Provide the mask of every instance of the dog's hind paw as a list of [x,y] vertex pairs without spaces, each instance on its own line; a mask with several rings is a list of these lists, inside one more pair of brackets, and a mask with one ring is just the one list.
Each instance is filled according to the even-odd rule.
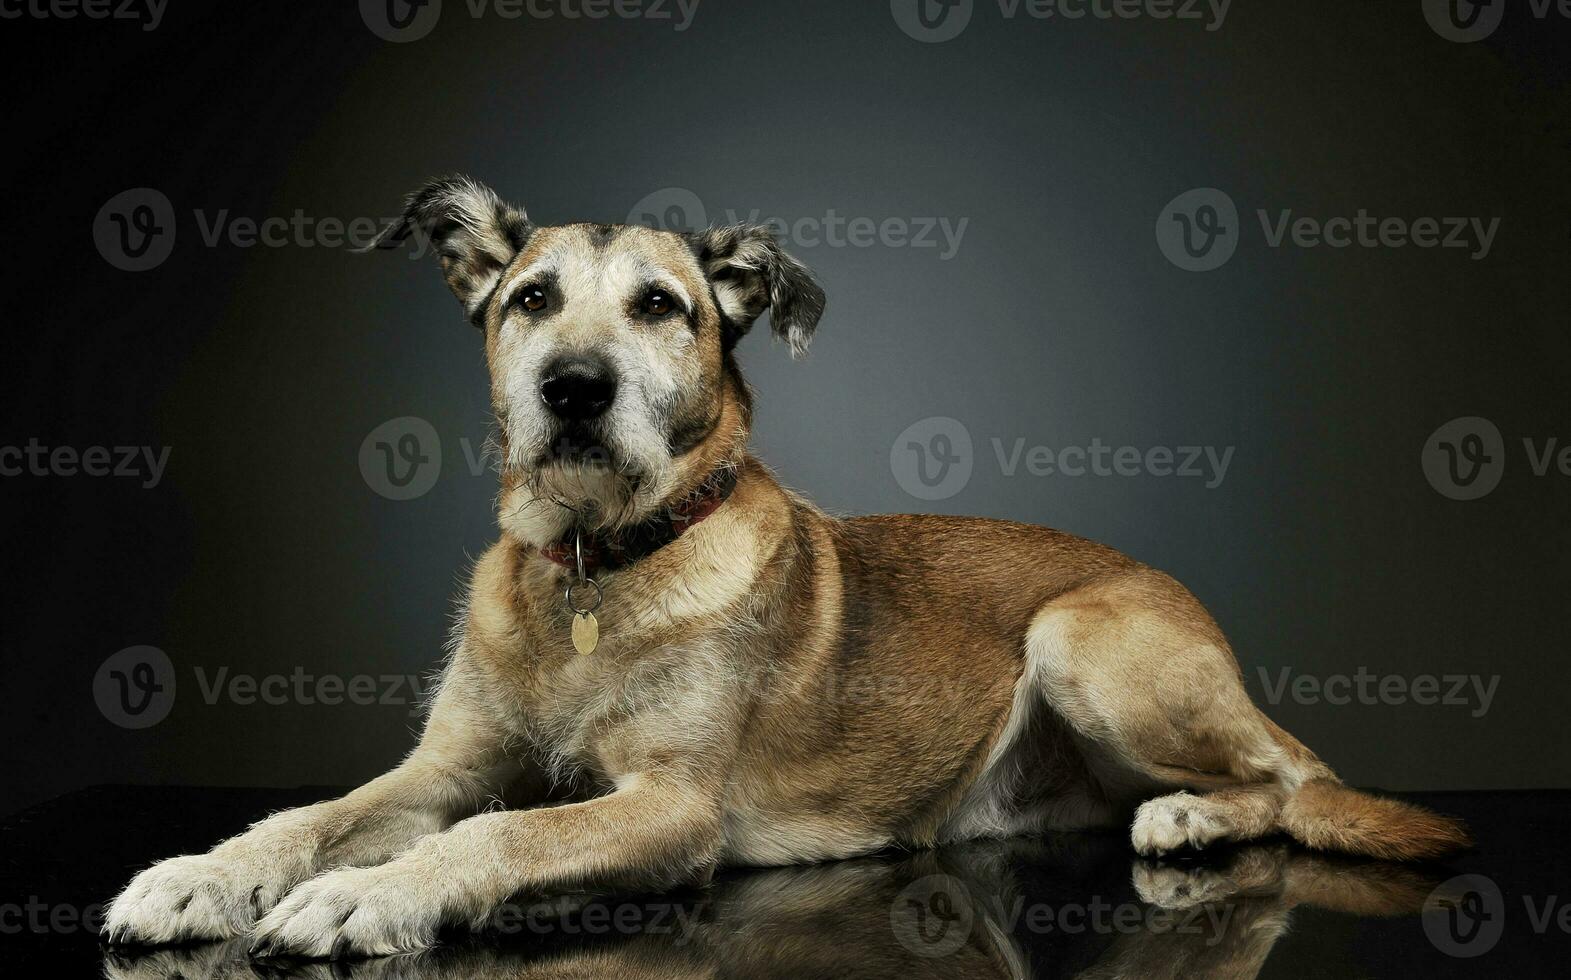
[[1206,801],[1192,794],[1179,792],[1147,801],[1137,809],[1131,832],[1131,842],[1138,853],[1148,856],[1162,854],[1185,847],[1201,848],[1225,836],[1227,827],[1211,810]]
[[1132,882],[1140,899],[1147,904],[1170,910],[1182,910],[1230,898],[1239,892],[1239,885],[1225,874],[1215,870],[1203,868],[1175,868],[1140,862],[1133,869]]

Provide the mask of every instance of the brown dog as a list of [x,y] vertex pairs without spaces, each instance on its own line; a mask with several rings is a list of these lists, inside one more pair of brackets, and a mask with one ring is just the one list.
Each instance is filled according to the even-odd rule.
[[746,450],[752,406],[732,350],[763,312],[796,353],[806,348],[825,304],[813,277],[762,229],[736,226],[687,235],[623,226],[536,227],[487,188],[460,177],[428,184],[379,243],[393,247],[415,233],[431,238],[450,286],[485,339],[501,449],[500,541],[477,562],[450,658],[419,746],[401,766],[341,799],[274,815],[206,854],[170,859],[140,874],[113,903],[106,925],[112,939],[153,943],[254,933],[256,950],[314,956],[393,953],[429,945],[443,923],[479,923],[509,895],[601,885],[659,886],[706,877],[717,864],[773,865],[844,858],[888,847],[1132,822],[1133,847],[1145,854],[1284,832],[1311,847],[1401,860],[1433,857],[1467,843],[1456,822],[1343,787],[1327,767],[1250,703],[1225,637],[1195,598],[1171,578],[1099,545],[1052,530],[997,521],[911,516],[834,520],[780,486]]

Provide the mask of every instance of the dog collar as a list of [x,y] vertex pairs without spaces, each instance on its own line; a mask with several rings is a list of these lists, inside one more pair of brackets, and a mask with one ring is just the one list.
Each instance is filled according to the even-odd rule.
[[664,547],[710,516],[729,498],[737,483],[736,469],[726,466],[718,470],[681,502],[647,521],[611,535],[602,537],[574,527],[564,538],[540,548],[541,555],[554,563],[579,573],[586,571],[613,571],[627,566]]

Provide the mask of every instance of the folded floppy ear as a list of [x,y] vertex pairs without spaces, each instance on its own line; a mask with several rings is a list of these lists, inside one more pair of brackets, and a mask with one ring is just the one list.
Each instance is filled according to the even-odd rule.
[[464,306],[466,316],[477,326],[484,328],[484,311],[504,271],[529,239],[531,226],[524,211],[506,204],[488,186],[460,175],[433,179],[408,197],[403,215],[387,227],[363,251],[396,248],[416,233],[432,242],[449,287]]
[[773,334],[789,343],[794,357],[804,355],[826,306],[825,294],[805,265],[783,251],[773,233],[763,226],[734,225],[695,233],[690,237],[721,309],[724,344],[728,351],[745,334],[764,311],[769,309]]

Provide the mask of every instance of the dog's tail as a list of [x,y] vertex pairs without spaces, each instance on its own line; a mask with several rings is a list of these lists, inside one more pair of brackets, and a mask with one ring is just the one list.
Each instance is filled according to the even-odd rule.
[[1304,781],[1284,805],[1279,820],[1283,831],[1310,848],[1388,860],[1417,861],[1434,859],[1471,847],[1472,840],[1462,822],[1405,802],[1380,797],[1344,786],[1333,777],[1325,776]]

